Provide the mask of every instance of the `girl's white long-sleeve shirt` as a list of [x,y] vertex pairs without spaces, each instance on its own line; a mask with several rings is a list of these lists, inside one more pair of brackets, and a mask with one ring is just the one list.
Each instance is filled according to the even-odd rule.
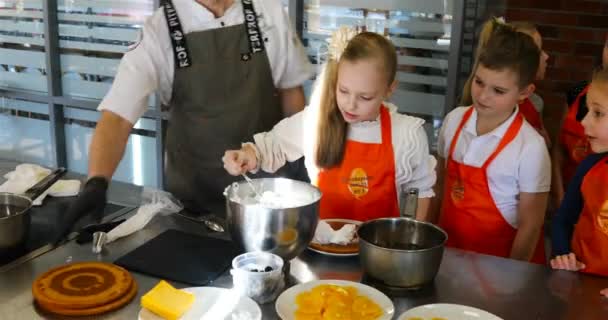
[[[396,189],[398,193],[409,188],[418,188],[420,198],[426,198],[434,196],[433,187],[436,181],[436,175],[435,170],[436,160],[429,152],[427,136],[423,126],[425,120],[397,113],[397,107],[385,101],[384,106],[389,109],[392,133],[392,143],[395,161]],[[317,134],[318,115],[314,107],[308,106],[302,111],[281,121],[269,132],[259,133],[254,136],[254,140],[258,159],[258,168],[268,172],[275,172],[284,165],[287,161],[292,162],[304,156],[306,166],[309,176],[314,183],[321,169],[316,166],[314,153]],[[368,143],[382,143],[380,117],[373,121],[365,121],[349,125],[347,139],[354,141]]]

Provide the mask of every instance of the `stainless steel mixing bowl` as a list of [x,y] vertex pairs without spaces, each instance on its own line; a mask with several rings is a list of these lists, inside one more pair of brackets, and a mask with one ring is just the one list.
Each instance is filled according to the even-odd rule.
[[295,194],[304,195],[311,200],[299,206],[277,209],[268,208],[256,203],[248,203],[242,199],[251,199],[253,191],[247,182],[243,181],[234,183],[226,189],[227,225],[233,240],[246,251],[264,251],[273,253],[288,261],[300,254],[308,245],[312,239],[318,222],[318,211],[321,192],[311,184],[284,178],[264,178],[260,179],[253,179],[254,186],[261,192],[268,191],[276,192],[280,194]]
[[403,217],[398,218],[384,218],[367,221],[361,225],[357,232],[360,240],[360,260],[365,273],[375,279],[382,281],[386,286],[405,288],[417,288],[432,282],[439,269],[443,254],[444,244],[447,240],[447,234],[440,228],[432,224]]

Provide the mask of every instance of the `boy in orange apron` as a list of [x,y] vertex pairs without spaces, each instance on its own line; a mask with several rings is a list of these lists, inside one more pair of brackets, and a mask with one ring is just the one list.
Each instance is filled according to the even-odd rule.
[[236,175],[249,171],[254,172],[260,169],[269,172],[274,172],[288,161],[294,161],[304,156],[309,176],[322,192],[319,213],[321,218],[343,218],[364,221],[376,218],[399,216],[398,193],[404,188],[419,188],[419,195],[417,216],[425,216],[433,194],[432,188],[435,182],[435,159],[429,154],[427,137],[422,126],[423,120],[398,113],[395,106],[385,101],[396,88],[395,74],[397,65],[395,48],[385,37],[374,33],[365,32],[355,35],[354,31],[343,27],[333,35],[329,48],[329,59],[316,83],[311,99],[311,104],[303,111],[280,122],[269,132],[254,135],[255,144],[246,142],[240,150],[227,150],[223,158],[225,169],[231,174]]
[[[583,127],[580,122],[587,112],[586,102],[589,86],[587,81],[583,81],[572,88],[567,94],[567,103],[568,107],[564,116],[558,138],[558,142],[556,143],[552,152],[553,170],[553,181],[552,192],[553,190],[556,206],[558,207],[564,196],[565,189],[571,180],[578,165],[592,152]],[[602,68],[608,68],[608,34],[607,32],[602,57]]]
[[[552,240],[554,257],[551,261],[552,268],[583,272],[608,276],[608,69],[595,73],[587,94],[587,101],[588,111],[581,123],[584,128],[584,132],[588,139],[591,150],[596,153],[589,156],[580,163],[568,187],[567,192],[552,224]],[[604,289],[600,293],[608,297],[608,289]]]
[[472,107],[459,107],[448,114],[442,127],[439,139],[438,183],[435,190],[439,193],[443,192],[439,224],[448,234],[448,246],[480,253],[540,263],[544,263],[544,251],[542,229],[547,196],[550,186],[550,162],[544,139],[525,121],[516,104],[530,95],[534,89],[534,81],[540,58],[540,51],[531,38],[496,20],[491,20],[492,34],[480,53],[471,88],[473,103]]

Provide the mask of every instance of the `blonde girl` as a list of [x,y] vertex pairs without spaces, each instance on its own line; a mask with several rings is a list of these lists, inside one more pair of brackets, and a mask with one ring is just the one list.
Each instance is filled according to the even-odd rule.
[[320,205],[320,218],[345,218],[363,221],[376,218],[399,215],[398,195],[401,189],[419,188],[418,215],[426,215],[433,192],[435,159],[429,154],[427,136],[422,126],[423,120],[398,113],[397,107],[386,101],[398,85],[395,77],[397,66],[396,50],[389,40],[378,34],[367,32],[357,34],[350,29],[342,28],[334,34],[330,43],[330,54],[312,94],[311,103],[305,110],[279,123],[269,132],[254,135],[254,143],[245,143],[240,150],[227,150],[223,159],[225,168],[231,174],[236,175],[261,169],[267,172],[274,172],[288,161],[294,161],[304,156],[307,169],[313,183],[319,187],[323,194]]

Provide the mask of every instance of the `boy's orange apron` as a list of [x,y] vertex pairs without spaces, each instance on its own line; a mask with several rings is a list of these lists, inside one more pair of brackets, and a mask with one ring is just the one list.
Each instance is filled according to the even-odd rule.
[[571,244],[572,250],[576,255],[579,261],[584,262],[587,267],[581,271],[608,276],[608,184],[608,155],[601,160],[588,172],[584,178],[581,186],[584,202],[583,210],[575,227]]
[[[451,143],[447,165],[445,185],[440,225],[448,234],[447,245],[465,250],[502,257],[509,257],[517,231],[503,217],[493,200],[488,183],[487,169],[496,157],[517,135],[523,123],[523,116],[518,114],[493,153],[488,158],[484,164],[479,168],[459,163],[453,160],[453,153],[463,127],[473,112],[472,106],[464,115]],[[531,262],[545,264],[543,235],[542,231]]]
[[527,121],[538,131],[542,130],[543,126],[542,118],[529,98],[526,98],[523,102],[519,104],[519,109],[522,114]]
[[363,143],[349,140],[346,141],[343,161],[339,166],[322,170],[318,175],[317,185],[323,194],[320,203],[320,218],[343,218],[363,221],[383,217],[399,216],[399,211],[395,177],[395,163],[392,143],[391,122],[388,110],[383,105],[380,110],[381,132],[382,144]]
[[586,156],[592,153],[582,125],[576,118],[579,109],[582,96],[586,95],[589,87],[588,85],[577,97],[570,107],[562,125],[559,139],[565,150],[566,156],[563,160],[562,167],[562,174],[565,187],[573,177],[577,166]]

